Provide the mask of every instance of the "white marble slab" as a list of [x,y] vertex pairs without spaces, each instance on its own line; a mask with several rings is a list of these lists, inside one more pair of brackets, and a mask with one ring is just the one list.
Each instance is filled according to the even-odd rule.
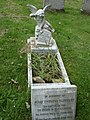
[[76,86],[72,85],[66,85],[54,84],[56,85],[51,86],[53,85],[43,86],[45,85],[41,86],[33,86],[31,87],[32,91],[32,103],[31,101],[32,105],[32,120],[73,120],[75,119],[76,103],[76,97],[77,91],[76,93],[77,89]]

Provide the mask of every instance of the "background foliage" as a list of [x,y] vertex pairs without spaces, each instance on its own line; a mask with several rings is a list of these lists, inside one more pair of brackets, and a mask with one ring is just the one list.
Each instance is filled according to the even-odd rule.
[[[31,116],[30,112],[26,108],[25,103],[27,99],[27,58],[26,54],[21,54],[20,51],[22,47],[26,44],[26,40],[31,36],[34,36],[34,28],[36,24],[29,16],[30,13],[28,8],[25,6],[29,3],[30,3],[38,7],[38,8],[42,7],[43,1],[41,0],[0,0],[0,54],[0,120],[31,120],[30,116]],[[81,14],[80,9],[82,5],[82,0],[65,0],[65,13],[49,12],[46,14],[47,18],[48,21],[52,24],[56,31],[53,35],[53,36],[56,41],[62,56],[68,75],[70,79],[71,83],[77,85],[78,89],[77,100],[77,109],[76,120],[89,120],[90,118],[90,64],[90,16],[83,14]]]

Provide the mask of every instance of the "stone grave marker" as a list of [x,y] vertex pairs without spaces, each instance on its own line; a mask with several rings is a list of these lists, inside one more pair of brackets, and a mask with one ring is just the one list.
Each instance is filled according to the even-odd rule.
[[51,4],[51,7],[49,7],[53,10],[64,11],[64,0],[45,0],[43,1],[44,5],[44,6],[50,4]]
[[81,10],[82,12],[86,12],[86,13],[90,14],[90,0],[84,0],[83,3],[82,9]]
[[[31,104],[32,116],[32,120],[74,120],[75,118],[76,105],[77,93],[77,88],[75,85],[71,85],[65,68],[60,54],[56,43],[51,34],[54,31],[50,23],[45,20],[45,18],[44,14],[47,7],[48,9],[48,5],[46,6],[42,9],[37,10],[36,6],[28,5],[30,8],[32,13],[30,15],[32,18],[33,16],[37,23],[37,25],[35,29],[35,37],[30,37],[27,41],[29,45],[30,43],[30,51],[28,54],[28,89],[31,89]],[[40,53],[46,54],[47,53],[51,53],[57,57],[58,66],[59,66],[61,71],[62,77],[64,81],[63,83],[49,83],[45,82],[41,83],[34,83],[33,79],[32,60],[32,54],[36,54],[34,53],[38,53],[41,55]]]

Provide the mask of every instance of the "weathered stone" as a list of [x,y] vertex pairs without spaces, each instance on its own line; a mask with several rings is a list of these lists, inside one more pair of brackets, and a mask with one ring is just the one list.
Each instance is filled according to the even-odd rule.
[[50,8],[54,10],[64,10],[64,0],[44,0],[44,6],[50,4],[51,4],[51,7]]
[[51,36],[52,38],[51,32],[45,29],[44,28],[38,37],[37,42],[37,44],[48,45],[52,44],[51,43]]
[[52,85],[46,85],[40,86],[42,85],[36,86],[32,86],[32,115],[32,120],[74,120],[75,118],[76,102],[76,96],[77,90],[76,86],[72,85],[73,86],[69,85],[61,85],[55,84],[57,85],[53,84],[54,85],[50,84]]
[[64,80],[60,78],[58,79],[52,79],[52,82],[55,83],[64,83]]
[[41,77],[37,76],[38,77],[33,77],[33,81],[36,83],[45,83],[45,82]]
[[84,0],[82,9],[81,10],[82,12],[86,12],[86,13],[90,14],[90,0]]
[[31,51],[36,52],[38,51],[39,52],[43,51],[41,52],[46,52],[44,51],[48,52],[47,51],[49,52],[56,53],[57,49],[56,43],[54,42],[53,37],[51,41],[52,41],[52,45],[48,46],[49,45],[45,46],[47,45],[42,45],[38,44],[37,46],[36,42],[35,37],[30,37],[30,39],[28,39],[28,45],[32,46],[29,48],[31,48],[30,51],[33,52]]

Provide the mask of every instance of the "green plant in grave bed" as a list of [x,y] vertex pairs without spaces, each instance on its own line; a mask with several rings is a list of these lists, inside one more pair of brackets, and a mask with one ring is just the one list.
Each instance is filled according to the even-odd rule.
[[56,54],[48,53],[43,54],[37,53],[32,53],[31,58],[32,56],[32,65],[33,77],[37,77],[37,76],[44,80],[46,83],[59,82],[64,82],[61,71],[60,67],[58,63],[58,60]]

